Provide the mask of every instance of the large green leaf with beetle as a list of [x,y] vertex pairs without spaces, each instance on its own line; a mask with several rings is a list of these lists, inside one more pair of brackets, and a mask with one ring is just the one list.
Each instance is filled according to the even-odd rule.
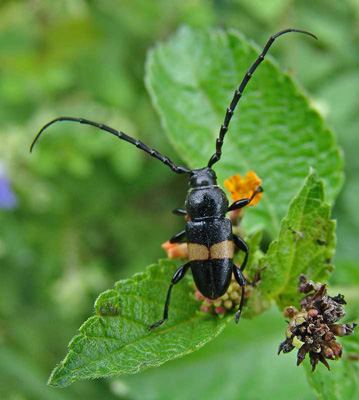
[[[231,174],[255,169],[262,179],[265,192],[260,204],[246,211],[240,227],[246,230],[251,252],[248,265],[249,278],[253,277],[258,269],[262,269],[261,280],[251,291],[242,317],[254,317],[268,308],[274,298],[280,307],[298,299],[296,287],[299,274],[306,273],[313,279],[326,280],[332,267],[330,261],[334,247],[334,223],[330,219],[330,206],[325,203],[323,183],[312,170],[305,181],[310,165],[314,165],[328,187],[329,200],[333,200],[342,182],[341,162],[334,138],[317,113],[309,108],[307,101],[288,75],[282,73],[271,60],[262,65],[246,90],[225,142],[223,158],[215,167],[220,183]],[[169,283],[179,263],[162,261],[130,279],[117,282],[114,290],[109,290],[101,294],[95,304],[95,314],[84,323],[70,344],[67,356],[54,370],[48,380],[51,386],[65,387],[77,380],[133,374],[194,352],[216,337],[234,317],[230,314],[221,319],[216,315],[200,312],[189,276],[174,287],[169,310],[169,319],[161,326],[152,331],[147,328],[161,318]],[[243,75],[244,67],[248,67],[258,54],[257,49],[245,41],[238,33],[219,30],[198,31],[183,28],[167,42],[158,46],[150,52],[147,65],[147,85],[174,147],[191,168],[205,166],[214,150],[214,141],[233,88]],[[278,234],[265,256],[259,249],[262,234],[259,226]],[[287,210],[287,216],[280,222]]]
[[[232,175],[238,173],[242,174],[254,169],[263,181],[265,195],[260,205],[250,210],[244,224],[247,231],[263,226],[274,234],[278,232],[281,221],[291,200],[307,175],[309,167],[314,167],[325,183],[328,201],[332,202],[339,191],[343,181],[342,162],[335,138],[318,113],[312,108],[301,90],[288,73],[283,73],[269,55],[258,68],[248,84],[233,116],[225,139],[222,158],[214,167],[219,179],[219,184]],[[195,30],[188,27],[183,27],[166,42],[158,45],[150,52],[147,62],[146,83],[169,139],[181,157],[190,168],[200,168],[206,166],[210,157],[215,151],[215,141],[234,93],[246,72],[258,56],[261,49],[234,30],[226,31],[219,29]],[[280,46],[280,41],[315,40],[307,36],[291,33],[292,37],[284,36],[278,38],[274,46]]]

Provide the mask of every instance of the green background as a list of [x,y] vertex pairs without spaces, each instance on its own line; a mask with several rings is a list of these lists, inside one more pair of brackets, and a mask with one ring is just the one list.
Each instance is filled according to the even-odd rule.
[[145,52],[159,40],[166,40],[182,23],[195,27],[218,26],[236,28],[262,46],[271,34],[288,26],[313,31],[320,39],[317,43],[290,35],[274,45],[271,52],[283,68],[289,69],[309,94],[313,105],[319,109],[336,133],[345,155],[346,183],[332,214],[338,219],[336,269],[330,281],[349,297],[358,295],[349,287],[359,283],[358,261],[359,257],[358,241],[359,215],[356,208],[359,192],[358,77],[359,0],[347,0],[342,2],[273,0],[267,4],[262,1],[210,1],[206,0],[158,1],[139,0],[123,1],[48,0],[4,1],[0,2],[0,164],[6,167],[19,202],[15,210],[0,210],[0,399],[130,399],[242,399],[276,398],[309,399],[315,396],[308,386],[303,369],[295,367],[295,354],[276,357],[277,344],[284,339],[285,324],[275,309],[252,321],[244,321],[236,327],[232,324],[219,338],[196,353],[140,375],[109,380],[77,383],[62,391],[44,386],[50,371],[65,354],[67,344],[83,321],[91,315],[95,298],[100,292],[112,287],[116,280],[128,277],[165,255],[159,245],[183,227],[183,220],[170,214],[173,208],[182,206],[187,188],[186,178],[176,175],[145,154],[124,143],[114,141],[109,135],[74,124],[59,125],[45,134],[32,156],[27,151],[36,131],[48,120],[61,115],[79,116],[106,123],[142,140],[177,162],[181,162],[168,143],[144,86]]

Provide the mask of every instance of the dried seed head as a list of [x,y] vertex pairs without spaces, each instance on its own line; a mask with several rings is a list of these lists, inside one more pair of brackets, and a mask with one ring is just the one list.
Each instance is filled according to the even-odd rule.
[[344,297],[340,294],[334,297],[330,297],[327,293],[326,285],[307,280],[306,275],[301,275],[299,279],[298,291],[307,295],[300,300],[301,310],[298,311],[294,306],[288,307],[284,310],[284,316],[290,318],[289,325],[286,331],[286,340],[280,344],[278,354],[281,352],[287,353],[295,348],[299,349],[297,355],[297,365],[300,365],[308,352],[313,372],[320,361],[330,370],[327,359],[332,360],[339,359],[342,355],[342,347],[336,340],[336,336],[343,336],[352,334],[357,324],[333,324],[345,315],[343,307],[345,303]]

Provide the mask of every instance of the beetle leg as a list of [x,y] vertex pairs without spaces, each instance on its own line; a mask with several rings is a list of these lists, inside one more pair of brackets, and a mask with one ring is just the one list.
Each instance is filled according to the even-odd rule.
[[180,281],[185,275],[190,265],[190,261],[177,269],[172,278],[170,286],[167,295],[164,310],[163,318],[159,321],[149,327],[148,326],[148,330],[151,330],[163,324],[163,323],[168,317],[168,311],[171,293],[173,285],[174,285]]
[[231,211],[237,210],[242,208],[248,205],[250,202],[251,201],[250,198],[245,198],[236,201],[231,204],[228,209],[228,212]]
[[186,230],[183,230],[171,237],[170,242],[171,243],[180,243],[186,236]]
[[245,257],[242,264],[241,265],[240,270],[242,271],[244,270],[248,260],[249,249],[248,246],[244,240],[238,236],[237,236],[233,234],[233,241],[236,247],[245,252]]
[[236,279],[237,283],[241,286],[242,290],[240,303],[239,308],[236,314],[235,318],[235,322],[238,323],[239,318],[240,318],[243,306],[244,301],[245,285],[245,279],[242,273],[242,272],[241,268],[240,268],[235,265],[234,266],[233,271],[235,279]]
[[240,267],[240,268],[235,265],[234,266],[234,270],[233,270],[235,278],[239,285],[240,285],[242,289],[240,305],[238,310],[236,314],[235,321],[237,324],[240,317],[243,305],[244,299],[245,288],[246,280],[242,272],[247,264],[249,251],[248,247],[245,241],[241,238],[235,235],[233,235],[233,240],[236,247],[245,252],[245,257]]
[[251,203],[251,202],[258,193],[262,193],[263,191],[262,187],[260,185],[253,193],[251,197],[249,198],[240,199],[231,204],[231,205],[228,209],[228,211],[231,211],[240,209],[246,206]]
[[172,213],[179,216],[187,216],[187,212],[186,209],[182,208],[177,208],[173,210]]

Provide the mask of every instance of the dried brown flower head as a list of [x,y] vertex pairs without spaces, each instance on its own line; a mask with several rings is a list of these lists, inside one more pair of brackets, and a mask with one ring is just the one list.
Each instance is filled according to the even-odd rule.
[[357,324],[334,324],[346,315],[342,306],[346,304],[343,296],[340,294],[334,297],[330,297],[327,293],[326,284],[316,284],[312,281],[308,280],[305,275],[301,275],[299,279],[298,292],[306,294],[313,291],[315,292],[306,296],[301,300],[301,310],[298,311],[294,306],[288,307],[284,310],[284,316],[290,319],[286,334],[287,339],[280,344],[278,352],[288,353],[295,348],[298,348],[297,359],[297,365],[300,365],[308,352],[313,372],[320,361],[330,370],[327,360],[336,360],[342,356],[342,347],[336,340],[336,336],[344,336],[352,334]]

